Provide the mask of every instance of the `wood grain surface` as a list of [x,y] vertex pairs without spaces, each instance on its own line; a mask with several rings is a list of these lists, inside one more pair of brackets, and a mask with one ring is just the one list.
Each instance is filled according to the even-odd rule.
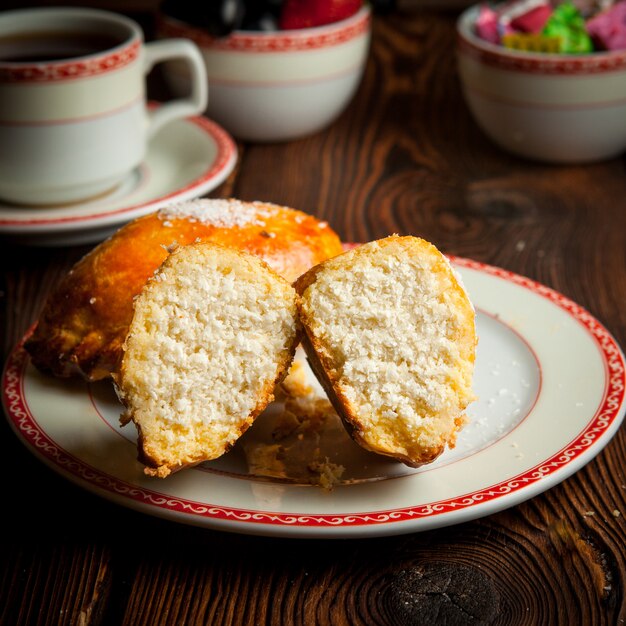
[[[232,535],[177,525],[116,506],[79,489],[32,458],[3,421],[0,427],[0,458],[3,462],[2,519],[4,530],[0,544],[0,624],[160,625],[197,624],[353,624],[357,625],[510,624],[622,624],[626,619],[626,439],[623,428],[595,460],[562,484],[522,505],[477,521],[435,531],[389,538],[334,541],[283,540]],[[508,156],[488,142],[471,119],[461,96],[454,56],[454,12],[423,11],[375,17],[372,51],[364,80],[350,108],[329,129],[299,141],[268,145],[241,144],[239,165],[228,181],[210,195],[265,200],[290,205],[327,219],[346,241],[363,241],[395,233],[419,235],[434,242],[443,251],[497,265],[541,281],[583,305],[609,328],[619,343],[626,346],[626,172],[623,158],[586,166],[547,166]],[[18,247],[4,240],[1,284],[3,357],[33,323],[48,291],[89,247],[54,249]]]

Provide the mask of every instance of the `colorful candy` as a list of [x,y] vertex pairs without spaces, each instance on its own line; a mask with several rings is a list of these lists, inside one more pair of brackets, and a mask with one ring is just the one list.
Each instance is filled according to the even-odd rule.
[[497,4],[482,2],[475,25],[475,32],[481,39],[520,51],[565,54],[586,54],[596,51],[626,49],[626,0],[551,0],[511,0]]
[[596,45],[599,49],[612,50],[626,49],[626,2],[619,2],[619,3],[594,17],[587,22],[587,30]]
[[561,41],[561,45],[560,52],[575,54],[593,52],[593,45],[591,39],[586,30],[585,22],[581,14],[575,6],[569,3],[565,3],[556,7],[550,16],[543,29],[542,34],[551,37],[558,37]]
[[525,33],[539,33],[551,16],[552,10],[547,2],[542,2],[537,6],[527,11],[511,20],[510,26],[513,30]]
[[498,28],[498,13],[490,7],[484,4],[479,7],[479,14],[475,24],[476,31],[477,35],[483,39],[492,43],[497,44],[500,42],[500,34]]
[[513,49],[530,52],[545,53],[561,53],[561,37],[551,37],[540,34],[528,33],[512,33],[502,36],[502,45],[508,48]]

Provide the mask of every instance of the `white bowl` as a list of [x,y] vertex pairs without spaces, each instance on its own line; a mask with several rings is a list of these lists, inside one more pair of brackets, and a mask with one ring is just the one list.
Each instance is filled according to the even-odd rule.
[[616,156],[626,150],[626,50],[578,55],[543,54],[515,51],[483,41],[473,31],[479,7],[475,6],[463,12],[458,21],[458,67],[465,98],[477,123],[492,140],[506,150],[525,157],[552,163],[579,163],[596,161]]
[[[315,28],[271,32],[251,31],[236,31],[226,38],[214,39],[201,30],[161,14],[157,26],[157,36],[165,38],[186,37],[198,44],[206,63],[209,91],[207,114],[239,139],[257,141],[282,141],[301,137],[317,131],[331,123],[346,107],[357,89],[365,67],[369,46],[371,27],[370,8],[366,5],[354,15],[344,20]],[[167,71],[168,80],[177,92],[186,89],[187,78],[183,66],[170,64]]]

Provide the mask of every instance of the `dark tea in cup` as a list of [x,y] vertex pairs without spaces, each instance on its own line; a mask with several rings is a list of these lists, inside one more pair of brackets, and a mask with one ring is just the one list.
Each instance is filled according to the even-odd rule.
[[90,33],[70,31],[49,31],[47,32],[31,32],[21,33],[0,37],[0,62],[13,63],[31,63],[52,62],[93,55],[102,53],[123,43],[123,38],[105,33]]

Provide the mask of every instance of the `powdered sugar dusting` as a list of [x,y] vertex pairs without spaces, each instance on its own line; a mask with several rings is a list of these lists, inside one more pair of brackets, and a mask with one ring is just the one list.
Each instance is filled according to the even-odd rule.
[[169,219],[184,219],[209,225],[226,228],[249,226],[265,226],[264,218],[268,218],[275,214],[279,206],[261,202],[244,202],[234,199],[198,199],[196,200],[174,204],[159,210],[159,216],[166,225]]

